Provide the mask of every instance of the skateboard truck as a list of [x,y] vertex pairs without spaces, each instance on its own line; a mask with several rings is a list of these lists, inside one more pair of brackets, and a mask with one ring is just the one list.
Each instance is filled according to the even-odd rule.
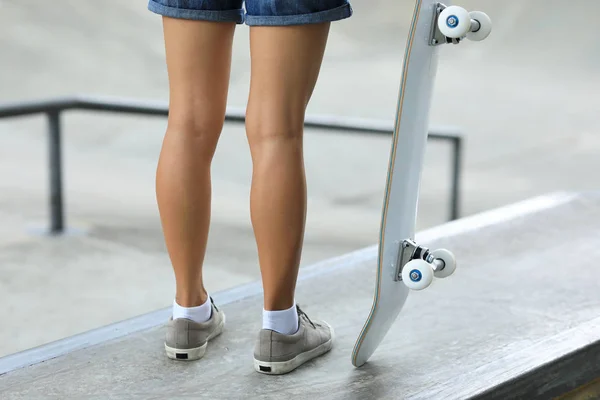
[[410,288],[416,290],[421,290],[429,286],[434,276],[439,278],[443,278],[452,274],[456,267],[456,262],[453,254],[449,250],[441,249],[431,251],[427,248],[417,245],[415,241],[407,239],[399,243],[399,248],[394,277],[394,281],[402,281]]
[[491,19],[485,13],[477,11],[468,12],[464,8],[457,6],[447,6],[442,3],[437,3],[433,14],[429,42],[430,46],[436,46],[449,43],[458,44],[462,39],[466,38],[473,41],[480,41],[485,39],[491,33]]

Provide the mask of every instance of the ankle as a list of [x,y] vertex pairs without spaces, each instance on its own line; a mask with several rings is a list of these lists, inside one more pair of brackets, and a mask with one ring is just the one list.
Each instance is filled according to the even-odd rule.
[[295,301],[293,297],[289,298],[278,297],[274,298],[270,298],[264,297],[264,305],[263,307],[265,311],[280,311],[289,309],[295,306]]
[[180,319],[178,318],[188,319],[199,323],[203,323],[207,321],[211,318],[212,314],[212,305],[211,300],[207,298],[205,302],[197,306],[188,307],[179,305],[176,299],[173,303],[172,312],[173,319]]
[[199,291],[177,291],[175,299],[176,303],[180,306],[185,307],[196,307],[201,305],[205,303],[208,299],[208,294],[204,288]]

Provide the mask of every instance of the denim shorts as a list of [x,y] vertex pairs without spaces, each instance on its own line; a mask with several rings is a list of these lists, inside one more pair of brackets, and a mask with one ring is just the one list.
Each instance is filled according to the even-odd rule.
[[270,26],[295,25],[328,22],[344,19],[352,16],[352,8],[347,0],[149,0],[148,9],[153,12],[163,16],[184,19],[242,23],[252,26]]

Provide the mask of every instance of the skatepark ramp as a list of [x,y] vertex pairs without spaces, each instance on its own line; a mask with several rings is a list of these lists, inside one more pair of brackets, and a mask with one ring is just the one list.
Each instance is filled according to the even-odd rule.
[[259,282],[220,292],[214,296],[229,317],[226,332],[210,344],[205,359],[192,363],[172,362],[163,355],[162,341],[168,308],[0,359],[0,399],[26,399],[50,396],[63,399],[97,397],[155,399],[185,397],[218,399],[253,398],[402,399],[503,399],[598,398],[600,391],[600,273],[595,261],[600,255],[600,193],[560,193],[549,194],[458,220],[418,233],[417,240],[428,248],[445,247],[455,252],[459,265],[455,275],[436,282],[425,291],[411,293],[404,310],[370,361],[358,370],[350,365],[350,352],[371,306],[375,278],[376,246],[370,247],[302,269],[297,298],[306,311],[330,322],[336,328],[336,342],[333,351],[285,376],[266,376],[255,373],[252,366],[253,341],[260,324],[261,288]]

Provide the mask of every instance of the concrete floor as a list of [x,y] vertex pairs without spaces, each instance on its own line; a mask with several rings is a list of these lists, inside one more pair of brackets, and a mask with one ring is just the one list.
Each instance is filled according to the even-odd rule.
[[[65,172],[68,221],[74,235],[51,239],[35,234],[47,221],[47,186],[45,122],[41,117],[0,121],[0,302],[9,306],[1,309],[0,355],[8,354],[162,307],[172,301],[173,281],[159,228],[154,195],[154,170],[165,123],[163,118],[96,115],[81,112],[65,114]],[[464,1],[459,4],[488,12],[494,21],[494,31],[487,41],[443,48],[433,104],[431,124],[459,126],[467,136],[462,209],[464,216],[553,190],[591,190],[598,185],[589,175],[600,167],[600,144],[598,55],[594,50],[592,1],[502,1]],[[82,93],[152,99],[167,99],[167,84],[160,18],[145,10],[146,0],[106,0],[103,6],[75,0],[55,0],[52,4],[31,0],[0,2],[0,103]],[[310,204],[303,266],[376,243],[389,146],[389,139],[309,131],[305,140]],[[353,18],[333,25],[320,79],[308,113],[393,119],[404,46],[412,9],[411,2],[355,0]],[[259,277],[248,213],[250,162],[243,130],[238,126],[226,126],[214,163],[214,215],[206,271],[212,292],[255,280]],[[434,144],[428,149],[420,203],[419,228],[427,228],[445,221],[447,206],[449,151],[443,144]],[[240,27],[236,32],[229,103],[242,108],[246,103],[249,75],[248,28]],[[28,331],[21,328],[32,323],[45,328]],[[565,21],[579,20],[576,32]]]
[[[369,362],[357,370],[350,363],[351,350],[371,306],[375,276],[376,250],[374,246],[306,269],[298,286],[298,301],[310,317],[326,319],[337,331],[333,351],[285,376],[273,377],[255,373],[252,366],[252,348],[260,323],[261,297],[260,284],[216,294],[215,300],[228,316],[225,333],[209,344],[206,357],[197,362],[174,362],[164,357],[162,343],[167,312],[159,312],[107,328],[103,337],[93,332],[8,359],[0,359],[0,396],[4,399],[30,399],[42,395],[66,399],[86,397],[156,399],[182,397],[217,399],[249,398],[279,399],[285,396],[301,399],[427,399],[508,398],[549,399],[578,387],[600,376],[600,366],[592,357],[600,346],[600,294],[597,289],[600,271],[590,260],[599,256],[600,193],[582,195],[561,194],[536,199],[427,230],[416,236],[419,242],[431,248],[451,248],[460,262],[457,271],[449,278],[435,281],[427,290],[411,293],[401,315]],[[570,369],[565,361],[553,370],[552,361],[559,357],[571,358],[574,353],[589,354],[588,361]],[[33,362],[40,355],[47,361],[3,374],[8,368]],[[155,325],[136,332],[143,320],[146,325],[151,317]],[[583,350],[595,343],[593,352]]]

